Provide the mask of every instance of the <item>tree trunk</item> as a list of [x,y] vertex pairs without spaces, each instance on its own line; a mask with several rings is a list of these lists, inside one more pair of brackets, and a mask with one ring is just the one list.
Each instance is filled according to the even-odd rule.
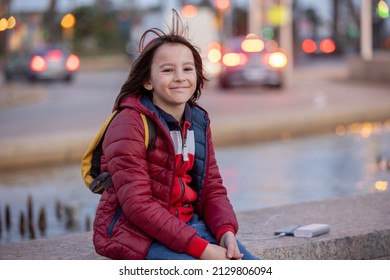
[[46,35],[45,37],[46,41],[50,43],[54,43],[57,42],[59,33],[58,30],[58,24],[56,24],[56,12],[57,0],[50,0],[49,5],[46,12],[45,11],[44,20],[44,27],[46,31]]
[[[0,0],[0,19],[3,18],[9,18],[9,9],[11,2],[11,0]],[[0,31],[0,56],[6,53],[7,39],[7,32],[5,31]]]

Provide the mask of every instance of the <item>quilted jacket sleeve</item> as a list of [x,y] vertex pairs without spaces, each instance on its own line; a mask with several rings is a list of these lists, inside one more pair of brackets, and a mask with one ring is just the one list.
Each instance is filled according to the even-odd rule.
[[209,168],[206,174],[205,182],[203,187],[204,189],[202,196],[201,208],[206,223],[218,240],[221,235],[227,231],[232,231],[235,235],[238,230],[238,222],[235,213],[228,197],[226,188],[224,186],[218,166],[212,141],[210,126],[208,126],[207,132],[208,154]]

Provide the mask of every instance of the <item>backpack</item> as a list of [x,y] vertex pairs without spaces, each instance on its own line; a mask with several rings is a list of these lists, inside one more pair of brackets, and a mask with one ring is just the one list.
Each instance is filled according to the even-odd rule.
[[[92,192],[98,194],[102,194],[104,190],[112,185],[112,180],[108,172],[100,172],[100,160],[102,153],[102,145],[105,134],[110,124],[115,117],[121,110],[115,110],[104,122],[101,126],[92,142],[90,144],[87,150],[82,158],[81,165],[81,170],[82,178],[85,184],[90,190]],[[156,131],[155,123],[148,118],[144,114],[140,113],[141,117],[143,121],[145,132],[145,146],[147,154],[149,153],[152,148],[154,144]]]

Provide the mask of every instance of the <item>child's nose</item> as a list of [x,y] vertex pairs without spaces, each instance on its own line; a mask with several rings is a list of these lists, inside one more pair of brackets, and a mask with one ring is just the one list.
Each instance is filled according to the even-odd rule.
[[175,81],[178,82],[185,81],[185,77],[183,72],[182,71],[178,71],[176,72]]

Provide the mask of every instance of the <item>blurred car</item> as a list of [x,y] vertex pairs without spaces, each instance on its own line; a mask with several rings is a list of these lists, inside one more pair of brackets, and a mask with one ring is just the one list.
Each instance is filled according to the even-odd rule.
[[219,85],[223,88],[227,88],[232,86],[245,85],[263,85],[277,87],[281,87],[283,84],[283,69],[287,64],[287,58],[285,54],[279,51],[273,50],[274,51],[267,50],[265,42],[261,39],[251,34],[245,37],[233,37],[231,40],[227,41],[221,49],[221,72],[219,76]]
[[69,53],[65,48],[56,46],[43,46],[45,47],[38,48],[28,52],[16,52],[8,54],[5,60],[4,67],[4,75],[7,82],[19,78],[26,78],[31,81],[42,80],[62,80],[70,82],[73,78],[74,74],[80,67],[80,60],[77,55]]

